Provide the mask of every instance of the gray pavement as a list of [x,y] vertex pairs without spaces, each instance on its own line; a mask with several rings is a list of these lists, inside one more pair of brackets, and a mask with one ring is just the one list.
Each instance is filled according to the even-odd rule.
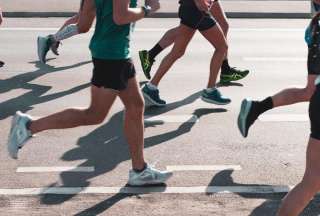
[[[146,124],[145,154],[148,161],[163,169],[170,165],[240,165],[242,170],[198,171],[177,171],[167,185],[168,189],[177,188],[215,187],[224,186],[231,188],[257,188],[256,192],[249,194],[244,193],[210,194],[197,192],[186,194],[182,191],[177,194],[144,194],[133,196],[125,194],[79,194],[89,187],[121,187],[126,184],[130,160],[122,131],[122,105],[118,100],[103,125],[83,127],[67,130],[56,130],[44,132],[35,137],[22,150],[18,161],[10,160],[6,152],[6,139],[0,139],[2,165],[0,169],[0,194],[5,189],[26,189],[52,187],[64,188],[83,187],[79,192],[67,195],[56,195],[22,196],[0,195],[1,215],[87,215],[143,215],[252,215],[261,216],[274,214],[284,194],[272,193],[264,194],[258,188],[295,185],[302,177],[305,160],[305,151],[309,130],[309,122],[256,122],[247,139],[241,137],[236,126],[236,119],[239,109],[240,102],[245,96],[256,99],[268,96],[287,86],[304,85],[306,80],[306,64],[302,59],[306,57],[307,50],[303,40],[304,28],[308,20],[281,20],[230,19],[230,61],[232,65],[250,69],[251,73],[247,79],[228,87],[221,87],[221,91],[232,98],[233,103],[225,107],[212,105],[200,101],[199,93],[205,85],[208,75],[209,61],[214,49],[197,33],[184,57],[176,63],[160,85],[161,96],[169,103],[166,108],[145,110],[148,116],[166,116],[196,115],[199,122],[150,123]],[[6,66],[0,69],[0,132],[5,138],[9,131],[11,117],[18,109],[36,116],[46,115],[71,106],[87,106],[89,94],[88,82],[91,76],[90,54],[87,47],[92,31],[85,35],[78,36],[64,42],[59,57],[49,54],[48,65],[42,65],[36,60],[36,36],[51,33],[62,23],[63,19],[50,18],[48,19],[8,19],[0,32],[1,47],[0,52],[1,59],[6,62]],[[137,28],[133,38],[133,55],[140,81],[145,82],[138,60],[137,53],[139,49],[150,48],[166,30],[177,25],[179,21],[175,19],[147,19],[137,24]],[[18,167],[40,167],[70,166],[91,166],[95,168],[95,172],[83,173],[62,172],[50,173],[16,173]],[[307,114],[307,103],[272,110],[269,114]],[[303,215],[319,215],[316,199]],[[156,68],[167,50],[157,57]]]
[[[249,0],[221,0],[222,4],[229,17],[242,18],[250,17],[257,18],[308,18],[310,15],[310,1],[306,0],[291,1],[289,0],[279,0],[265,1],[257,0],[253,1]],[[60,0],[32,0],[34,1],[26,0],[1,0],[0,4],[4,11],[6,16],[11,17],[38,17],[65,16],[69,16],[78,11],[79,5],[79,0],[70,0],[66,1]],[[177,17],[178,0],[161,0],[161,10],[153,16],[160,17]],[[139,0],[140,5],[143,1]]]

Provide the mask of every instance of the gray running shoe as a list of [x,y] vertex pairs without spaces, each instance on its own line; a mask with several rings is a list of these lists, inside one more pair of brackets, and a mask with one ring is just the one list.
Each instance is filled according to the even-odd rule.
[[15,115],[12,120],[11,128],[10,132],[7,146],[8,150],[8,152],[11,158],[16,159],[18,158],[18,153],[19,149],[23,147],[26,143],[32,136],[30,130],[27,129],[27,124],[31,121],[31,117],[28,115],[21,113],[23,112],[18,111]]
[[164,171],[160,171],[148,165],[147,164],[147,168],[143,171],[140,173],[135,172],[134,170],[130,170],[129,173],[129,179],[128,184],[132,186],[138,186],[157,185],[164,184],[173,174],[172,172]]

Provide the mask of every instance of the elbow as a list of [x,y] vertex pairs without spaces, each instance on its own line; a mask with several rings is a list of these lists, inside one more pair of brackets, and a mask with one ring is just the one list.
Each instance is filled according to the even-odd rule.
[[114,15],[113,18],[114,23],[118,25],[122,25],[126,24],[126,20],[123,18],[126,16],[118,15]]

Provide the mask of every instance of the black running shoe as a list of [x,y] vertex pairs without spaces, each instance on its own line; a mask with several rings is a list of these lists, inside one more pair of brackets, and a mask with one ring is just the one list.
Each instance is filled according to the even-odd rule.
[[254,122],[255,122],[259,115],[258,108],[256,103],[248,99],[245,99],[242,101],[241,108],[238,118],[238,127],[243,137],[247,137],[248,135],[249,129]]
[[0,61],[0,67],[3,67],[5,64],[3,61]]

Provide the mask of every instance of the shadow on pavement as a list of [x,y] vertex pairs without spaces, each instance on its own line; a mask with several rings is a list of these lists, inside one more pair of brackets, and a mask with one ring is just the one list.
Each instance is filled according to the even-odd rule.
[[[282,200],[286,194],[282,193],[276,194],[252,194],[238,193],[238,195],[244,198],[253,199],[267,199],[262,204],[254,209],[248,216],[276,216],[277,211],[280,206]],[[232,177],[233,170],[225,170],[216,174],[210,182],[209,186],[239,186],[250,187],[255,186],[259,187],[264,186],[269,186],[271,185],[251,184],[245,184],[235,183]],[[314,199],[304,211],[300,216],[318,216],[320,213],[319,204],[320,206],[320,197]],[[206,194],[211,195],[211,192]]]
[[[74,187],[76,182],[78,187],[88,187],[90,184],[90,179],[104,174],[114,169],[120,163],[131,159],[125,138],[122,130],[123,126],[123,110],[113,115],[106,124],[96,129],[87,135],[79,139],[77,145],[78,147],[67,152],[62,156],[62,160],[67,161],[86,160],[77,166],[95,166],[95,172],[89,173],[81,173],[81,174],[66,172],[61,173],[62,187]],[[147,148],[166,142],[177,137],[190,132],[195,123],[186,121],[179,126],[176,130],[153,136],[145,139],[145,148]],[[68,200],[75,196],[76,194],[63,196],[63,200],[59,199],[54,200],[50,198],[50,195],[43,195],[40,201],[45,204],[58,204]],[[228,110],[222,109],[198,109],[194,111],[194,115],[197,115],[199,119],[206,114],[225,112]],[[150,124],[146,124],[146,128],[154,126],[154,122]],[[122,197],[118,194],[117,198]],[[52,186],[57,184],[54,183]]]
[[19,110],[23,112],[26,112],[33,109],[33,105],[42,103],[62,97],[76,92],[86,88],[90,86],[90,83],[79,85],[81,86],[74,87],[68,90],[48,95],[41,96],[51,89],[51,87],[42,85],[34,84],[30,83],[31,81],[49,73],[57,72],[81,66],[90,63],[90,61],[87,61],[64,67],[57,67],[57,68],[47,65],[40,64],[39,62],[34,62],[39,69],[35,71],[22,74],[4,80],[0,80],[0,93],[4,93],[11,90],[16,89],[26,89],[31,91],[19,96],[0,103],[0,120],[4,119],[15,114],[15,112]]

